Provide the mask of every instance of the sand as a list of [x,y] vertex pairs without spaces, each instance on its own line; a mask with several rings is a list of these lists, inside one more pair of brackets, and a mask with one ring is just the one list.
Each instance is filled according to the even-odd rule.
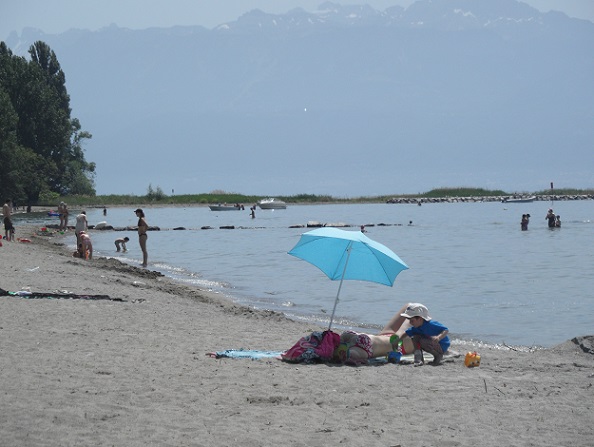
[[571,341],[573,337],[587,334],[568,334],[568,342],[552,349],[523,351],[469,344],[452,346],[460,351],[478,350],[483,359],[479,368],[465,368],[463,357],[450,360],[437,367],[387,364],[361,367],[291,364],[276,360],[212,359],[206,353],[228,349],[284,350],[291,346],[302,336],[320,327],[289,320],[277,313],[257,311],[232,304],[220,295],[178,284],[154,272],[119,263],[112,259],[73,259],[57,237],[34,236],[32,229],[19,228],[19,237],[30,237],[31,243],[5,242],[0,249],[0,288],[14,292],[28,287],[33,292],[68,291],[77,294],[107,295],[123,301],[0,297],[0,444],[7,446],[482,446],[588,446],[594,445],[594,359],[591,336]]

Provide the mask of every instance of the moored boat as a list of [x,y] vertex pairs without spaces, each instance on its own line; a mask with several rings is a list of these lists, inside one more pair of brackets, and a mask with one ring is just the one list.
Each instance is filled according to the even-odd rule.
[[532,202],[537,198],[534,196],[525,196],[521,197],[514,197],[504,198],[501,203],[528,203]]
[[264,210],[271,209],[285,209],[287,208],[287,204],[283,201],[278,199],[272,198],[268,198],[259,201],[258,204],[259,207]]
[[242,205],[237,204],[233,205],[223,205],[217,204],[219,205],[209,205],[210,210],[213,211],[236,211],[244,209]]

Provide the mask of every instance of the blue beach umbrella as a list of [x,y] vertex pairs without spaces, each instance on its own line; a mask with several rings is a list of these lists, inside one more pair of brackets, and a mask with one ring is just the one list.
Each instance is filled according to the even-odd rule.
[[290,250],[288,254],[304,260],[317,267],[332,280],[340,280],[339,286],[328,330],[331,328],[342,285],[343,279],[367,281],[392,286],[396,277],[401,271],[409,268],[392,250],[368,237],[360,231],[348,231],[328,227],[318,229],[304,233],[297,244]]

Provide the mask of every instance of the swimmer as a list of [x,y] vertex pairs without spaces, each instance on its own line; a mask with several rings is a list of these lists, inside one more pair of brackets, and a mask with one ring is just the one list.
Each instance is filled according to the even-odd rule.
[[553,209],[549,209],[545,218],[548,222],[548,227],[550,228],[554,228],[556,223],[556,217],[554,213]]

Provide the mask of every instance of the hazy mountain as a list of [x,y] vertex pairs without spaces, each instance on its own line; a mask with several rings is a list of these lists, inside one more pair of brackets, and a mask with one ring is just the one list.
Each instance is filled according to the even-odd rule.
[[145,193],[149,182],[167,192],[205,192],[216,189],[259,194],[328,193],[335,195],[410,193],[442,186],[480,186],[513,190],[544,190],[553,179],[558,186],[593,187],[594,165],[591,155],[594,136],[594,23],[555,13],[543,13],[515,0],[434,0],[378,11],[368,6],[341,6],[327,1],[313,14],[297,8],[281,16],[256,10],[211,30],[200,27],[180,27],[134,31],[113,26],[94,32],[76,29],[56,36],[28,29],[6,41],[16,54],[24,54],[30,44],[39,39],[51,45],[65,71],[74,114],[95,137],[87,146],[87,159],[98,162],[98,193]]

